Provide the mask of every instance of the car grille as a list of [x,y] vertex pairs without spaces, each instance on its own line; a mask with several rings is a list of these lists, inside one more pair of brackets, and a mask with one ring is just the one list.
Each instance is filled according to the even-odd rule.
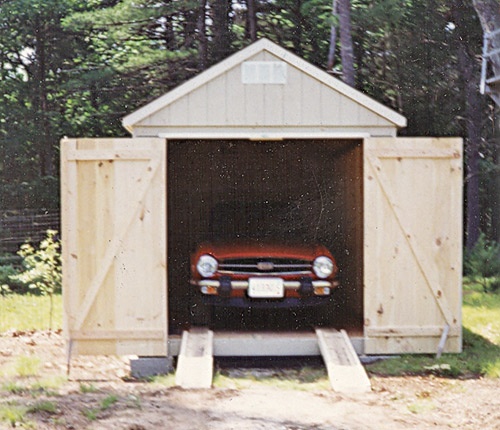
[[312,269],[311,261],[299,259],[273,258],[232,258],[223,260],[219,263],[219,273],[224,274],[310,274]]

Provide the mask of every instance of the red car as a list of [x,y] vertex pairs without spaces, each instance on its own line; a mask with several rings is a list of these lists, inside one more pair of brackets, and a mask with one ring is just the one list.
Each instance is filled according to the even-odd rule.
[[287,307],[316,305],[325,303],[332,291],[338,284],[336,277],[338,269],[335,259],[323,245],[281,244],[256,240],[243,242],[237,240],[225,243],[209,243],[200,245],[191,258],[191,284],[197,287],[203,296],[204,303],[224,306]]

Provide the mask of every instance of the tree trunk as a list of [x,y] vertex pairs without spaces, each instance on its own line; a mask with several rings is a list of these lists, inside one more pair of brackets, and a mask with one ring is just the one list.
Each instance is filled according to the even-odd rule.
[[355,86],[354,54],[351,30],[351,20],[350,13],[351,7],[350,0],[338,0],[338,5],[340,29],[340,36],[341,54],[343,74],[343,79],[345,83],[353,87]]
[[255,0],[247,0],[247,18],[248,36],[252,42],[257,40],[257,16],[256,9]]
[[[499,106],[496,107],[494,120],[495,126],[495,139],[493,151],[496,168],[493,173],[494,195],[490,198],[490,202],[492,209],[492,237],[495,241],[500,242],[500,148],[500,133],[498,130],[500,126]],[[480,20],[482,27],[484,33],[489,33],[500,29],[500,5],[498,0],[473,0],[473,5]],[[491,58],[491,67],[494,74],[500,77],[500,55],[496,55]],[[500,49],[500,34],[491,40],[491,48],[496,49]],[[495,92],[493,99],[497,104],[500,96],[500,90]]]
[[208,65],[208,44],[206,32],[206,14],[207,0],[200,0],[200,7],[198,23],[199,45],[199,59],[198,63],[201,70],[205,70]]
[[493,172],[493,175],[491,187],[492,190],[490,203],[492,208],[491,225],[492,229],[491,234],[491,238],[500,244],[500,107],[496,106],[494,114],[495,139],[494,146],[493,162],[496,168]]
[[214,0],[211,2],[212,12],[212,18],[213,22],[212,27],[213,38],[212,49],[212,61],[217,62],[227,57],[230,52],[231,48],[230,14],[232,4],[232,0]]
[[47,92],[46,50],[43,24],[39,22],[36,28],[35,37],[36,48],[35,48],[37,60],[35,79],[37,87],[36,95],[37,101],[36,106],[38,113],[37,121],[39,125],[40,136],[38,149],[40,162],[40,172],[41,176],[53,175],[54,171],[52,156],[52,149],[50,127],[48,116],[49,114]]
[[[330,36],[329,49],[327,63],[327,70],[332,72],[335,62],[335,54],[337,38],[337,29],[334,23],[331,25]],[[337,17],[338,11],[337,4],[337,0],[332,0],[332,14]]]

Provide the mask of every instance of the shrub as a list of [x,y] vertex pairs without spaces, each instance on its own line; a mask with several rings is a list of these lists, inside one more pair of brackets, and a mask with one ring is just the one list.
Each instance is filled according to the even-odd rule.
[[23,263],[24,271],[9,278],[14,281],[19,281],[29,285],[29,288],[34,290],[42,295],[49,295],[51,304],[50,309],[50,327],[52,327],[53,301],[53,294],[61,291],[62,281],[62,271],[61,264],[60,243],[55,230],[47,230],[47,236],[40,244],[38,250],[28,243],[22,245],[18,253],[23,259]]
[[500,244],[486,239],[485,235],[481,234],[478,240],[473,248],[465,253],[464,264],[464,274],[469,277],[472,281],[480,284],[485,292],[498,290],[500,287]]
[[20,273],[20,269],[11,264],[6,265],[0,265],[0,293],[3,295],[10,292],[25,292],[28,288],[25,283],[14,278]]

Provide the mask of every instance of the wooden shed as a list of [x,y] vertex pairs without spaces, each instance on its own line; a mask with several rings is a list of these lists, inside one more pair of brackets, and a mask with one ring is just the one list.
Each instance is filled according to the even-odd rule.
[[[319,311],[246,315],[227,309],[214,312],[212,323],[217,333],[236,333],[247,341],[265,331],[279,331],[298,340],[313,326],[345,328],[356,342],[357,351],[364,354],[435,353],[441,340],[449,353],[461,351],[462,195],[462,140],[457,138],[397,138],[397,130],[405,126],[407,119],[264,38],[244,49],[131,114],[122,121],[133,137],[124,139],[66,139],[62,141],[62,182],[65,330],[74,354],[134,354],[144,356],[176,355],[179,334],[191,324],[192,307],[199,305],[189,284],[189,255],[195,245],[210,236],[210,217],[218,205],[235,201],[293,203],[307,210],[295,219],[303,234],[316,237],[335,254],[342,272],[342,284],[332,305]],[[237,355],[226,337],[216,349],[223,355]],[[251,343],[256,355],[263,355],[256,343]],[[290,348],[280,345],[282,354],[290,353]]]

